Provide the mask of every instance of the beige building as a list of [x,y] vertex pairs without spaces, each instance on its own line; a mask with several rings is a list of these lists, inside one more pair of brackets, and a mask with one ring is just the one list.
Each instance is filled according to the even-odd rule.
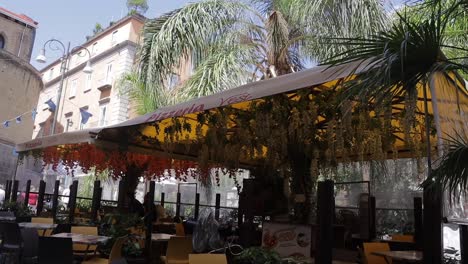
[[[34,42],[35,34],[37,23],[30,18],[24,15],[20,15],[0,7],[0,120],[0,184],[4,184],[6,179],[11,179],[15,173],[17,156],[13,154],[14,144],[30,140],[33,126],[32,110],[36,107],[39,94],[43,87],[43,85],[40,74],[36,69],[29,64],[29,60]],[[17,116],[20,120],[16,121]]]
[[[61,96],[56,127],[56,133],[71,131],[87,128],[98,127],[119,123],[128,119],[130,107],[128,96],[120,90],[118,83],[123,74],[130,72],[133,66],[142,28],[144,23],[144,17],[137,15],[133,15],[124,18],[114,23],[102,32],[91,38],[82,45],[91,52],[91,65],[93,70],[91,74],[83,72],[89,57],[88,52],[82,48],[74,49],[70,57]],[[61,75],[60,69],[62,61],[57,60],[40,71],[46,88],[41,92],[37,105],[38,113],[33,138],[51,135],[51,126],[53,122],[54,114],[45,102],[51,99],[56,104],[56,98],[60,83]],[[83,124],[80,110],[84,110],[92,115],[87,122]]]

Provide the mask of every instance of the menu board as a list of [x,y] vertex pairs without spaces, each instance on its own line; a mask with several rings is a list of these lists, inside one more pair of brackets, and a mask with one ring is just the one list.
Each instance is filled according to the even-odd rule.
[[303,225],[298,225],[278,223],[268,222],[263,222],[262,243],[262,247],[274,250],[282,257],[310,257],[311,253],[311,226]]

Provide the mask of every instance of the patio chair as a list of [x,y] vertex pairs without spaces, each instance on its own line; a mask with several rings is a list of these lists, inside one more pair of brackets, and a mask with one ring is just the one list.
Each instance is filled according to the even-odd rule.
[[123,245],[126,239],[126,237],[120,237],[118,238],[117,238],[113,245],[108,259],[104,258],[92,258],[86,261],[83,261],[82,264],[111,264],[120,260],[123,259],[122,254],[121,255]]
[[24,228],[22,229],[21,230],[21,234],[23,242],[22,259],[22,263],[35,263],[37,262],[38,254],[39,240],[39,236],[36,230],[31,228]]
[[73,264],[73,247],[72,238],[42,237],[39,237],[39,243],[38,264]]
[[373,252],[382,251],[390,251],[390,248],[388,243],[373,242],[368,242],[370,243],[363,243],[363,251],[365,259],[365,263],[370,264],[392,264],[392,260],[390,258],[387,262],[384,257],[380,256],[377,256],[372,254]]
[[226,255],[222,254],[189,254],[189,264],[208,264],[206,263],[215,264],[227,264],[227,260]]
[[412,235],[395,234],[394,234],[391,235],[391,239],[392,241],[403,242],[414,242],[414,236]]
[[[55,223],[53,218],[39,217],[32,217],[31,219],[31,223],[51,224]],[[51,235],[53,230],[49,229],[47,230],[37,230],[38,234],[41,236],[49,236]]]
[[177,223],[176,225],[175,223],[176,235],[177,236],[183,236],[187,235],[185,233],[185,229],[183,223]]
[[[96,245],[73,244],[73,251],[74,255],[79,256],[86,258],[91,254],[91,255],[95,255],[97,247]],[[98,232],[97,227],[91,226],[72,226],[71,229],[71,233],[81,234],[88,235],[98,235]]]
[[171,237],[168,243],[166,254],[166,256],[162,256],[161,259],[163,263],[170,264],[189,264],[189,254],[193,252],[192,245],[192,237]]
[[11,253],[15,254],[18,261],[20,260],[23,247],[23,240],[21,234],[20,229],[17,223],[4,222],[0,224],[0,232],[2,239],[2,246],[1,248],[2,252]]

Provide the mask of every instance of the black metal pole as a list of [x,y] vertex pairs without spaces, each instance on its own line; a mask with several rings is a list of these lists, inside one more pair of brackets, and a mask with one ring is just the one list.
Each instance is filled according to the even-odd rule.
[[72,184],[70,190],[70,194],[69,201],[68,206],[69,204],[69,221],[70,225],[72,222],[73,224],[75,211],[76,206],[76,202],[78,187],[78,182],[76,179]]
[[18,180],[14,180],[13,182],[13,186],[12,190],[11,199],[14,203],[15,202],[17,201],[18,190],[19,182]]
[[161,199],[160,203],[162,207],[164,207],[165,201],[165,194],[163,191],[161,194]]
[[215,212],[215,219],[218,220],[219,220],[220,214],[220,207],[221,195],[218,193],[216,193],[216,197]]
[[25,206],[28,206],[29,204],[30,189],[31,185],[31,180],[28,180],[26,184],[25,194],[24,203]]
[[99,194],[100,186],[100,181],[98,180],[97,179],[94,183],[93,191],[92,206],[91,214],[91,218],[93,222],[96,222],[97,218],[98,208],[99,207],[101,198]]
[[146,206],[147,206],[146,210],[147,214],[146,225],[146,239],[145,243],[147,252],[148,262],[149,264],[152,258],[152,240],[153,220],[154,222],[153,216],[157,213],[153,211],[155,207],[154,203],[155,183],[156,182],[152,181],[150,183],[148,200]]
[[37,213],[37,216],[40,216],[41,212],[42,214],[44,200],[44,196],[46,185],[45,181],[41,180],[39,186],[38,200],[36,209]]
[[414,197],[414,221],[415,239],[416,247],[418,250],[422,249],[423,233],[423,215],[422,202],[422,198],[420,197]]
[[442,263],[442,246],[443,242],[442,227],[442,214],[441,193],[437,191],[424,188],[423,195],[424,195],[423,200],[424,207],[423,216],[423,254],[424,264],[438,264]]
[[176,218],[179,218],[180,216],[180,208],[181,204],[180,206],[181,200],[181,193],[179,192],[177,193],[176,208]]
[[52,217],[55,221],[57,219],[58,205],[58,199],[59,193],[60,181],[58,180],[56,180],[54,184],[54,190],[52,198]]
[[468,226],[464,225],[459,225],[460,239],[461,258],[461,264],[468,264]]
[[199,215],[199,211],[200,199],[200,194],[198,193],[196,193],[195,202],[194,215],[195,219],[198,219]]
[[334,205],[335,202],[334,197],[334,182],[330,180],[326,180],[318,183],[317,200],[317,223],[318,227],[317,236],[317,248],[316,253],[315,263],[326,264],[331,264],[332,262],[333,236],[334,238],[333,231]]

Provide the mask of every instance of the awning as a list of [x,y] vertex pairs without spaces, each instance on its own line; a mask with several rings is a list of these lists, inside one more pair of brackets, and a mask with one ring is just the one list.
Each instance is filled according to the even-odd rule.
[[22,152],[37,149],[42,149],[48,147],[62,145],[67,145],[83,143],[89,143],[93,142],[97,133],[102,129],[96,128],[98,129],[89,129],[69,132],[38,138],[22,143],[16,145],[16,152]]

